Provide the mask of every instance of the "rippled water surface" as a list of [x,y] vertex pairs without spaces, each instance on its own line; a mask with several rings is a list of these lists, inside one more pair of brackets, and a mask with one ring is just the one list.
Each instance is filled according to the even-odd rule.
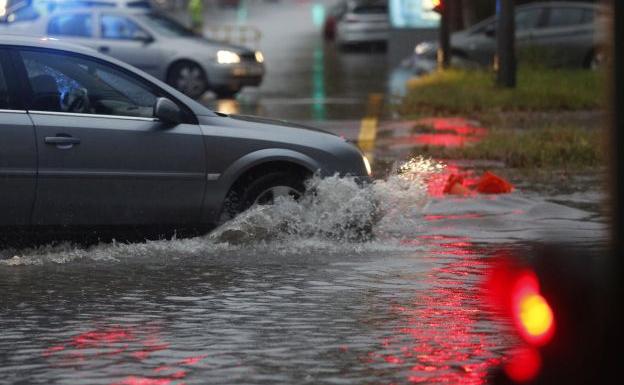
[[[69,244],[34,250],[1,250],[0,272],[0,384],[180,384],[233,383],[258,384],[315,384],[484,383],[488,371],[498,363],[504,350],[514,343],[502,323],[493,322],[479,302],[480,284],[490,257],[502,249],[559,236],[579,243],[599,243],[605,234],[603,222],[597,213],[579,208],[581,202],[599,200],[591,192],[546,197],[521,190],[506,196],[456,199],[435,195],[435,164],[420,162],[418,172],[380,182],[360,192],[351,181],[337,178],[314,182],[317,194],[299,203],[283,201],[273,208],[257,208],[206,237],[135,244],[107,244],[84,249]],[[372,242],[349,241],[348,223],[367,218],[366,202],[376,202]],[[423,166],[431,176],[422,178]]]

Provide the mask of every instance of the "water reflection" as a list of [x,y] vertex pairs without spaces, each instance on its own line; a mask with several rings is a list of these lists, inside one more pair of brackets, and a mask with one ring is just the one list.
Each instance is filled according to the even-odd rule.
[[414,241],[437,244],[436,250],[429,252],[426,258],[438,266],[425,274],[423,284],[428,285],[430,289],[421,291],[408,302],[394,305],[393,312],[392,333],[381,341],[379,350],[370,354],[372,362],[382,361],[403,374],[405,380],[410,383],[485,384],[492,369],[500,364],[502,352],[514,341],[503,333],[509,328],[504,324],[493,324],[488,321],[488,313],[482,306],[479,289],[487,264],[486,259],[480,256],[479,249],[466,238],[444,237],[424,237]]

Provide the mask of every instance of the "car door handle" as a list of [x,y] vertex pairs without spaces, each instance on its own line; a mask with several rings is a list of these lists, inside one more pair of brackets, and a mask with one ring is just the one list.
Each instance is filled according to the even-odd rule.
[[46,144],[55,145],[60,149],[68,149],[73,147],[73,146],[81,143],[81,140],[78,138],[60,134],[52,137],[45,137],[44,141]]
[[98,49],[99,52],[104,53],[108,53],[110,51],[110,47],[106,46],[100,46]]

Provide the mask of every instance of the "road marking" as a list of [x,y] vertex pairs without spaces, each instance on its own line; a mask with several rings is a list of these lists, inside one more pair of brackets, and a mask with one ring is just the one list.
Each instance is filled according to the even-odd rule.
[[374,93],[373,94],[369,94],[366,112],[366,116],[361,120],[360,129],[358,137],[358,145],[368,158],[372,161],[373,154],[372,150],[374,149],[377,136],[378,123],[381,112],[384,96],[382,93]]

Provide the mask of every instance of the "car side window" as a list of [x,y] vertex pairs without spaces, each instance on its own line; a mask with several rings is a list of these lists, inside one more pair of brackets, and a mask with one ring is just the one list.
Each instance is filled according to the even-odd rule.
[[518,11],[515,15],[515,27],[517,31],[525,31],[537,28],[539,27],[540,18],[542,13],[542,10],[538,8],[533,9]]
[[86,13],[82,14],[66,14],[53,17],[48,24],[48,34],[54,36],[88,37],[93,36],[92,18],[91,14]]
[[114,67],[86,57],[71,54],[24,50],[21,54],[32,91],[32,97],[29,105],[31,110],[42,111],[122,116],[137,117],[153,117],[153,107],[159,95],[142,81],[127,73]]
[[147,36],[146,32],[134,22],[126,17],[115,15],[105,15],[107,14],[101,16],[101,26],[100,24],[102,38],[122,40],[136,40],[140,36]]
[[564,27],[578,25],[584,23],[584,19],[585,17],[583,8],[574,8],[572,7],[568,8],[556,7],[550,9],[550,13],[548,25],[551,28]]
[[[2,67],[2,63],[0,63],[0,110],[3,109],[10,109],[11,105],[9,96],[9,92],[7,84],[5,78],[4,71]],[[1,50],[0,54],[2,54]]]

